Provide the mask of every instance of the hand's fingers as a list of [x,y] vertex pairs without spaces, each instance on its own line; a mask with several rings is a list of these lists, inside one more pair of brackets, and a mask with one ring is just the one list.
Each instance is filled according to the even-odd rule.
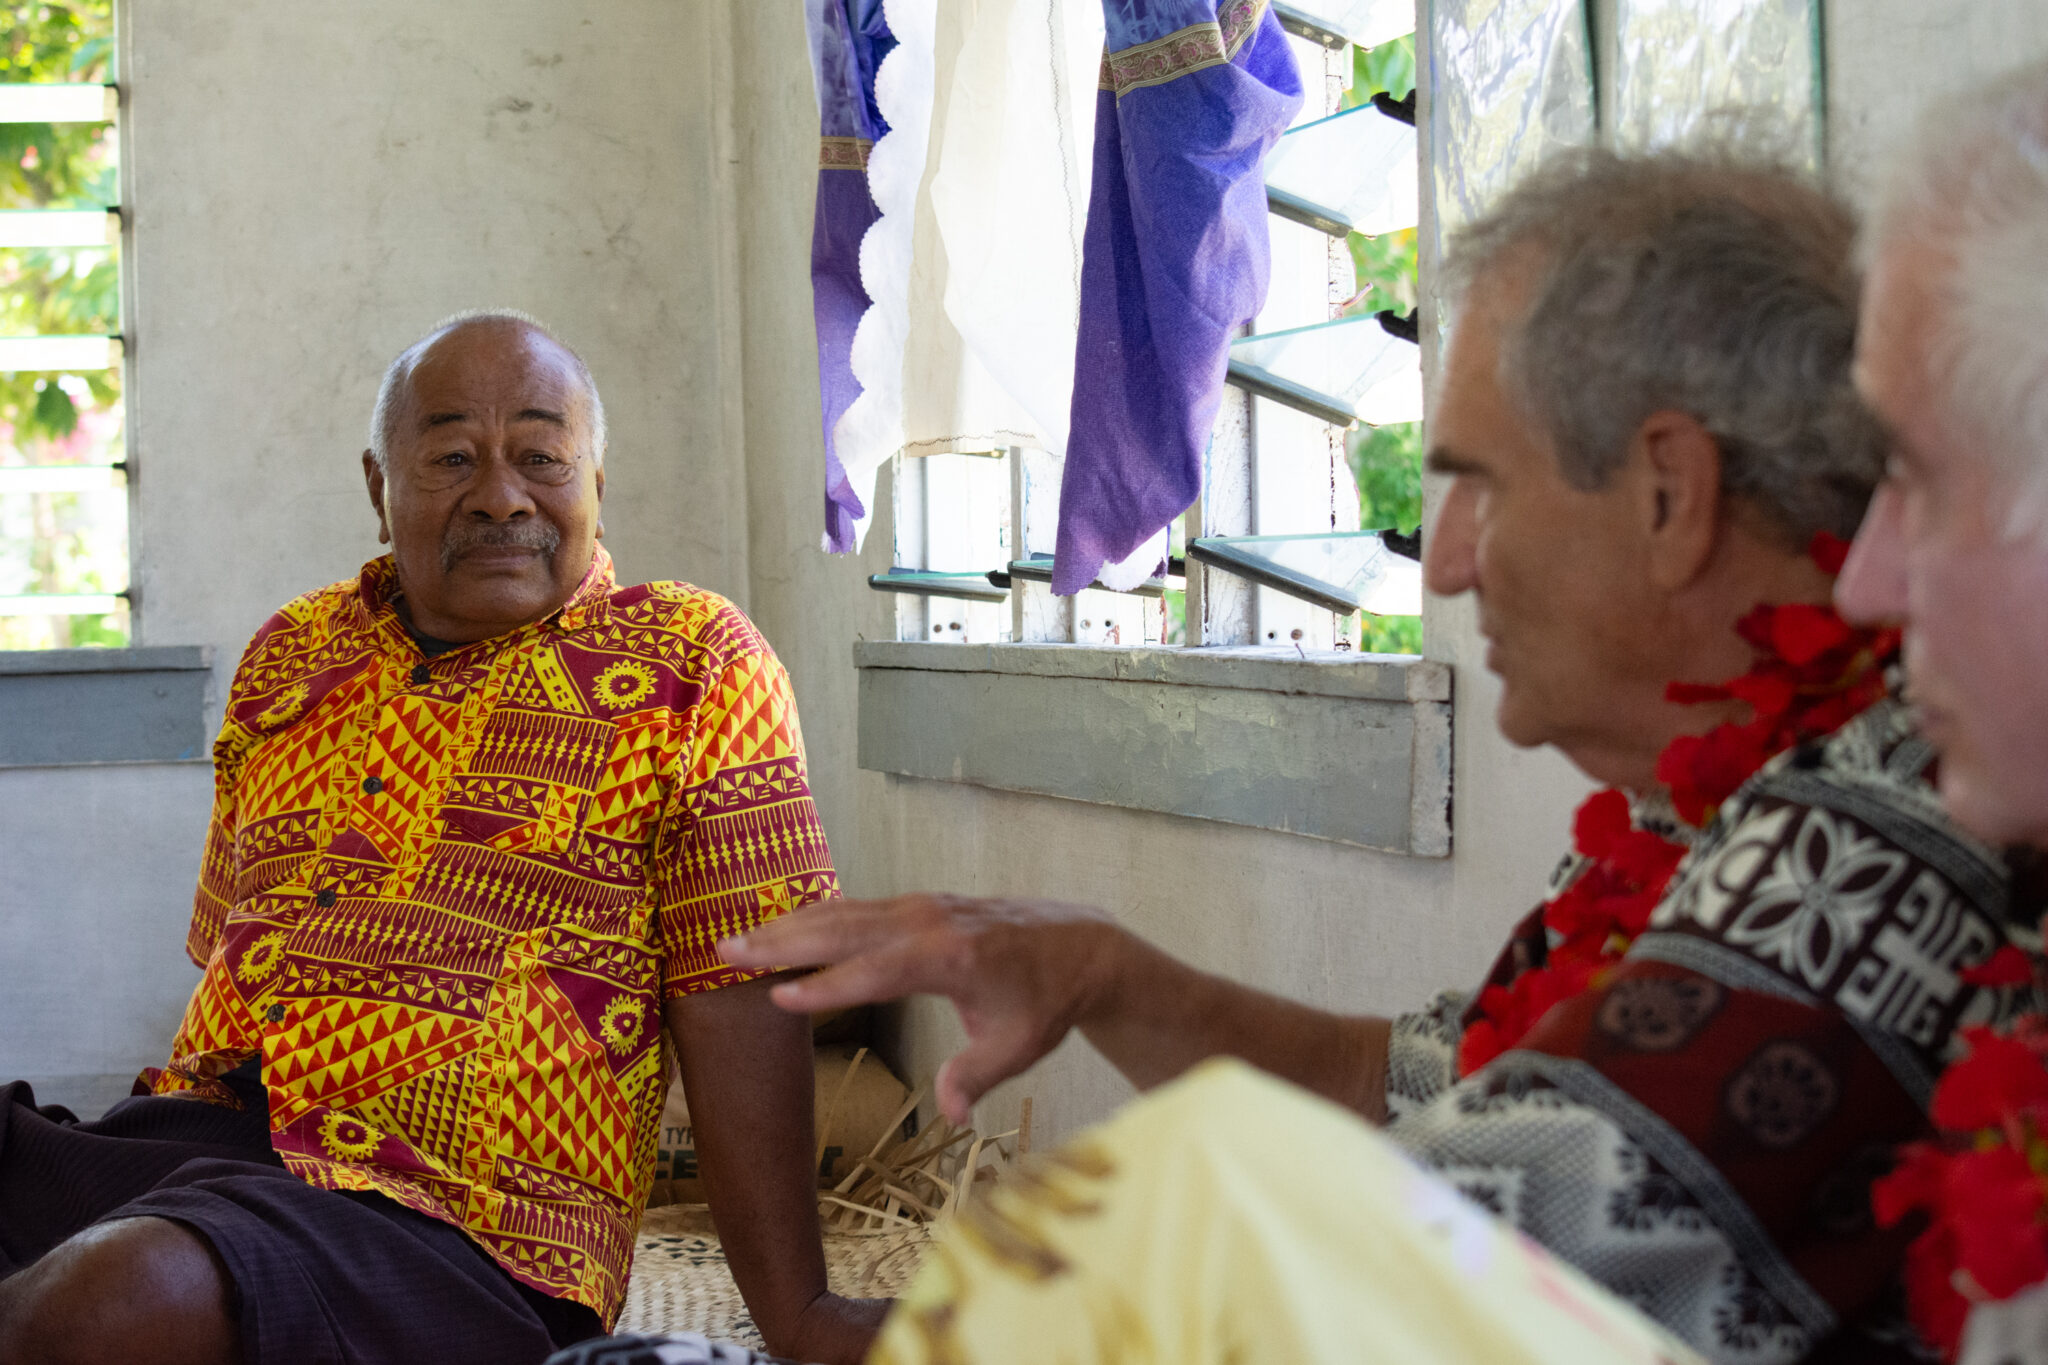
[[948,995],[961,984],[943,980],[937,954],[919,937],[902,936],[876,949],[848,958],[817,973],[776,985],[770,994],[778,1006],[794,1011],[814,1012],[883,1001],[918,993]]
[[911,920],[923,898],[906,897],[877,901],[836,900],[788,914],[743,934],[722,940],[715,946],[722,959],[738,967],[757,968],[819,965],[839,961],[910,932]]

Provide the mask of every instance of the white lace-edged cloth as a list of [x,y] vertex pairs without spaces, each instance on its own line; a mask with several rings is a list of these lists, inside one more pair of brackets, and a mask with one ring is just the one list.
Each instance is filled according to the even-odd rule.
[[[835,426],[835,448],[871,516],[875,474],[899,450],[919,455],[1028,446],[1064,456],[1072,391],[1081,266],[1103,22],[1100,4],[1083,0],[886,0],[885,16],[898,44],[876,72],[876,100],[889,131],[873,146],[868,165],[869,188],[881,215],[860,244],[860,277],[871,302],[855,333],[849,363],[863,390]],[[856,523],[856,544],[869,522]]]

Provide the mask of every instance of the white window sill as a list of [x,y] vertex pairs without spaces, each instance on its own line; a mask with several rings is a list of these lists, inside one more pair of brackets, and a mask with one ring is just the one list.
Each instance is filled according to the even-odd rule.
[[864,769],[1267,828],[1400,854],[1441,858],[1450,852],[1451,670],[1445,663],[1411,657],[1282,651],[1249,647],[1132,648],[1055,644],[950,645],[915,642],[861,642],[853,659],[861,673],[858,736],[859,765]]

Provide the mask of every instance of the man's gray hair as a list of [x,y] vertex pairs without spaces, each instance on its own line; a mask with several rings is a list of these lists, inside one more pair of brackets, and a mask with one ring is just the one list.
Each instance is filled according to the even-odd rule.
[[370,422],[370,450],[380,469],[388,470],[390,452],[398,436],[409,380],[421,356],[434,341],[460,327],[491,323],[519,324],[538,332],[567,353],[584,388],[588,404],[589,442],[594,465],[602,466],[609,436],[603,404],[591,372],[579,354],[538,318],[516,309],[470,309],[443,318],[424,336],[403,351],[386,367]]
[[1722,491],[1761,510],[1802,547],[1817,530],[1852,536],[1883,469],[1883,437],[1850,383],[1858,286],[1852,255],[1854,216],[1801,175],[1728,149],[1620,155],[1588,148],[1564,155],[1515,186],[1490,213],[1454,235],[1444,270],[1453,293],[1523,283],[1528,305],[1504,335],[1500,375],[1505,389],[1552,438],[1563,475],[1579,488],[1600,488],[1620,466],[1642,421],[1659,410],[1681,411],[1699,421],[1720,446]]
[[1866,260],[1897,243],[1925,246],[1949,263],[1926,279],[1937,300],[1926,343],[1931,388],[1943,397],[1942,417],[1985,454],[2013,499],[2006,521],[2009,534],[2048,535],[2048,63],[2031,65],[1990,85],[1925,111],[1917,141],[1897,164],[1874,209],[1863,245]]

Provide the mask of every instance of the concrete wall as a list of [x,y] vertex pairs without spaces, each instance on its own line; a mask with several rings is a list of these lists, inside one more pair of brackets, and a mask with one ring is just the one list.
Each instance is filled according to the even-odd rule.
[[0,768],[0,1028],[0,1081],[24,1076],[36,1085],[38,1099],[94,1112],[127,1091],[139,1068],[161,1063],[197,975],[183,949],[210,803],[211,767],[195,762]]

